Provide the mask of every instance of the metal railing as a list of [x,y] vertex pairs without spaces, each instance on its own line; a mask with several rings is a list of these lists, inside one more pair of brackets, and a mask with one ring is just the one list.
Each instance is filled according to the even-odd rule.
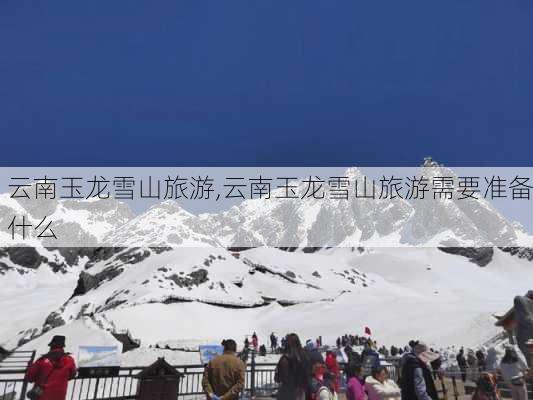
[[24,378],[24,372],[27,368],[35,359],[35,351],[15,351],[4,356],[0,362],[0,400],[19,400],[24,398],[27,391],[28,383]]
[[[85,377],[76,377],[69,382],[66,400],[121,400],[136,399],[138,391],[138,375],[145,367],[121,367],[118,376],[89,378]],[[252,397],[258,395],[270,395],[276,391],[278,386],[274,379],[276,363],[256,363],[253,356],[252,361],[247,366],[245,374],[245,382],[244,397]],[[24,379],[26,368],[8,369],[0,369],[0,400],[24,400],[27,390],[27,383]],[[179,384],[179,398],[188,398],[203,395],[202,381],[204,369],[204,365],[179,365],[174,367],[183,374]],[[395,366],[391,365],[387,367],[392,378],[396,380],[397,374]]]
[[66,399],[71,400],[85,400],[108,399],[120,400],[133,399],[137,398],[138,380],[136,376],[143,368],[120,368],[118,376],[110,377],[84,378],[74,378],[69,385]]
[[[118,376],[95,378],[77,377],[69,382],[66,400],[131,400],[138,398],[139,381],[137,375],[146,367],[121,367]],[[245,376],[245,389],[242,398],[248,398],[256,396],[268,396],[274,394],[278,386],[274,379],[276,363],[256,363],[253,355],[251,361],[247,364]],[[6,366],[19,364],[12,362],[5,364],[0,362],[0,400],[24,400],[27,389],[27,383],[24,379],[26,367],[34,358],[35,354],[30,352],[24,355],[20,354],[16,356],[25,357],[24,361],[20,361],[20,367],[12,369]],[[204,369],[203,365],[197,364],[195,365],[178,365],[173,367],[183,374],[179,384],[179,400],[186,400],[203,398],[202,380]],[[462,380],[461,371],[447,371],[440,376],[436,375],[435,381],[438,387],[439,397],[449,400],[453,399],[457,400],[466,393],[463,386],[459,384]],[[398,357],[381,359],[388,371],[390,378],[396,382],[399,378]],[[340,385],[344,390],[345,382],[343,378]],[[341,370],[344,370],[344,365],[340,364]],[[15,362],[15,357],[10,359]]]

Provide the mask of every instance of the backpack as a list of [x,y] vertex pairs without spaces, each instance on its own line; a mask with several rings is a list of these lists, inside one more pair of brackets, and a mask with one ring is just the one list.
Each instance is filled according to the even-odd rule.
[[320,400],[324,399],[331,400],[337,400],[338,398],[336,394],[337,393],[332,392],[328,387],[324,385],[320,385],[317,390],[313,393],[311,393],[311,400]]

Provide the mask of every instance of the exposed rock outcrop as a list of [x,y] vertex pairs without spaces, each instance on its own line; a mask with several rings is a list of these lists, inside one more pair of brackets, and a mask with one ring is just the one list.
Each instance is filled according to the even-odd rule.
[[472,262],[482,267],[486,266],[491,262],[494,254],[494,249],[491,247],[481,247],[477,248],[473,247],[439,247],[440,250],[446,253],[462,256],[468,258]]

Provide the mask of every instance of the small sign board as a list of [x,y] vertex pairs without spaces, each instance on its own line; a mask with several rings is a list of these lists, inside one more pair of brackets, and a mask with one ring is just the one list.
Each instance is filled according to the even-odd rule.
[[97,367],[103,367],[120,366],[120,361],[118,347],[116,346],[79,346],[78,363],[80,368]]
[[223,353],[223,346],[219,345],[200,345],[199,348],[200,355],[201,361],[202,364],[206,364],[210,362],[213,358]]

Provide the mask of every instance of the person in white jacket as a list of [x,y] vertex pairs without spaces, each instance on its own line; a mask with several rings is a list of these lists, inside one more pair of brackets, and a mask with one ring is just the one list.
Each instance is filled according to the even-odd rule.
[[495,373],[499,368],[500,363],[502,356],[496,347],[493,346],[488,349],[486,360],[485,359],[486,372],[493,373]]
[[368,400],[401,400],[401,391],[394,381],[389,379],[388,372],[385,366],[381,366],[372,370],[372,375],[366,378],[365,384],[365,388],[368,394]]

